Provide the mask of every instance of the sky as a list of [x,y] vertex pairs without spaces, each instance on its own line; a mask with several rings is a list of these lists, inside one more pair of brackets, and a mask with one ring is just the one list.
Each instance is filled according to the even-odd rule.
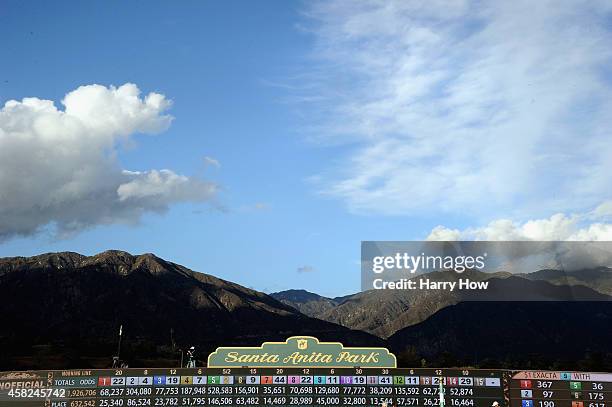
[[25,256],[58,251],[74,251],[88,255],[115,248],[135,254],[151,252],[165,259],[266,292],[300,287],[330,297],[359,291],[361,240],[612,240],[612,6],[606,1],[529,2],[415,1],[307,1],[227,2],[96,1],[22,2],[2,0],[0,10],[0,257]]

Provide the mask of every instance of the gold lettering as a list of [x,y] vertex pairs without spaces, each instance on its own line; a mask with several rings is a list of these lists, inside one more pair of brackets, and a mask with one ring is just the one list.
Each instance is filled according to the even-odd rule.
[[234,352],[228,352],[224,360],[228,363],[239,363],[243,364],[252,363],[276,363],[279,359],[279,355],[266,353],[260,354],[241,354],[238,352],[232,351]]
[[356,364],[362,364],[377,363],[379,359],[379,352],[371,352],[368,354],[353,354],[347,351],[342,351],[336,359],[336,363],[346,362]]
[[237,362],[238,354],[238,352],[229,352],[226,357],[225,360],[225,361],[230,363]]
[[371,352],[370,354],[365,361],[365,363],[378,363],[380,354],[380,352]]

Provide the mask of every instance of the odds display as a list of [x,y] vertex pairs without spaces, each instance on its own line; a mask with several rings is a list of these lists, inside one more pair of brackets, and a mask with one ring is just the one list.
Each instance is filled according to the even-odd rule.
[[612,407],[612,373],[456,369],[425,369],[397,368],[395,356],[384,348],[351,348],[336,342],[321,342],[313,337],[292,337],[283,342],[267,342],[259,347],[221,347],[208,356],[208,367],[169,369],[124,369],[0,372],[0,406],[90,407],[143,406],[340,406],[509,407]]

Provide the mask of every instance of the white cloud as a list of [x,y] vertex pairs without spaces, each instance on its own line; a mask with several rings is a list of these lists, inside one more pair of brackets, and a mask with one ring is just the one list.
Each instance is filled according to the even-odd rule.
[[612,241],[612,224],[596,223],[590,225],[587,227],[576,230],[573,234],[568,237],[567,240],[584,241]]
[[214,194],[216,187],[212,184],[177,174],[169,170],[165,169],[163,170],[153,170],[146,172],[139,172],[123,171],[123,174],[130,178],[130,181],[120,185],[117,189],[117,194],[120,201],[135,200],[133,201],[154,199],[161,206],[166,206],[175,201],[205,200],[209,198]]
[[603,203],[598,206],[593,212],[592,216],[596,218],[603,218],[608,219],[608,218],[612,219],[612,200]]
[[448,228],[440,225],[433,228],[429,235],[428,234],[427,240],[438,241],[454,241],[461,240],[462,237],[461,230]]
[[0,239],[19,235],[24,236],[35,234],[51,224],[58,235],[70,234],[92,226],[119,222],[136,224],[142,214],[149,211],[164,212],[172,203],[207,200],[215,193],[215,186],[207,182],[176,174],[169,170],[128,171],[121,168],[116,157],[118,144],[136,133],[156,134],[167,129],[173,119],[165,113],[172,103],[162,95],[153,92],[141,98],[139,89],[131,83],[116,88],[97,85],[83,86],[67,94],[62,102],[64,110],[58,109],[52,101],[26,97],[21,101],[9,100],[0,111]]
[[[579,211],[611,198],[612,158],[612,82],[608,68],[612,61],[612,37],[607,17],[612,10],[612,3],[601,1],[507,1],[501,2],[437,1],[354,1],[334,0],[312,3],[306,11],[315,43],[314,55],[320,62],[320,68],[310,76],[320,97],[315,108],[328,112],[318,130],[322,142],[348,143],[348,154],[336,164],[339,169],[322,175],[321,191],[344,200],[352,211],[383,214],[458,213],[491,218],[510,211],[528,216]],[[501,224],[492,227],[504,229],[509,225]]]
[[518,241],[522,240],[545,241],[612,241],[612,224],[603,222],[603,218],[607,215],[602,215],[600,208],[609,207],[612,200],[601,205],[595,210],[589,213],[568,215],[562,213],[558,213],[546,219],[536,219],[520,223],[507,219],[500,219],[492,221],[485,226],[469,228],[462,230],[449,228],[441,225],[433,228],[426,240],[476,240],[499,241]]
[[204,160],[205,165],[209,166],[213,166],[218,168],[221,166],[220,162],[216,159],[205,155]]

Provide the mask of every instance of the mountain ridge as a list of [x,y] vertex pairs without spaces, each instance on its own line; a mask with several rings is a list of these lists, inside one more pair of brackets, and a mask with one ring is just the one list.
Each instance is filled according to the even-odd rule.
[[[308,316],[281,299],[313,303],[327,298],[301,290],[285,292],[280,299],[242,286],[168,261],[149,253],[134,255],[116,249],[90,256],[70,252],[50,253],[29,257],[0,258],[0,349],[10,350],[0,354],[0,369],[12,369],[108,367],[116,346],[118,327],[123,326],[123,355],[133,366],[177,366],[177,349],[195,345],[201,358],[218,346],[258,346],[265,341],[281,341],[292,335],[311,335],[325,341],[340,341],[349,346],[385,346],[395,352],[404,366],[419,366],[423,363],[441,366],[486,365],[493,354],[499,356],[496,366],[526,367],[529,361],[520,354],[522,346],[529,346],[532,353],[546,355],[529,366],[542,368],[556,365],[557,352],[567,352],[566,367],[582,359],[591,350],[610,360],[609,344],[612,334],[607,326],[595,333],[582,331],[584,327],[593,329],[612,320],[612,302],[609,297],[583,285],[567,286],[502,273],[487,275],[470,271],[461,275],[440,272],[427,274],[427,278],[438,281],[463,278],[492,281],[492,286],[486,292],[456,293],[434,290],[418,294],[405,291],[370,291],[351,296],[327,299],[337,305],[321,311],[350,327]],[[524,293],[545,301],[519,302],[518,293]],[[525,342],[520,324],[528,324],[531,342]],[[558,302],[566,298],[578,298],[592,302]],[[499,340],[489,330],[498,331]],[[577,332],[584,337],[573,340]]]
[[73,252],[49,253],[37,256],[0,258],[0,294],[2,309],[0,315],[0,347],[10,350],[10,355],[0,355],[0,367],[53,367],[100,366],[98,358],[108,361],[114,352],[118,328],[122,324],[125,338],[123,348],[133,363],[144,365],[143,358],[157,357],[162,365],[174,362],[174,347],[196,345],[204,355],[222,345],[257,345],[266,340],[282,340],[291,335],[308,334],[329,340],[343,337],[348,345],[384,344],[379,338],[307,316],[265,294],[207,274],[197,272],[150,254],[134,255],[121,251],[107,251],[91,256],[84,256]]
[[[463,301],[477,301],[508,300],[515,301],[529,299],[535,301],[569,301],[573,300],[606,301],[612,299],[606,291],[601,292],[594,289],[595,283],[591,284],[581,280],[580,284],[565,285],[555,281],[547,281],[540,271],[527,274],[514,274],[506,272],[487,273],[469,270],[460,274],[450,271],[436,271],[412,277],[411,279],[427,278],[437,281],[455,281],[461,278],[490,282],[490,288],[484,292],[461,292],[390,290],[368,290],[344,297],[333,306],[313,304],[314,299],[307,303],[293,303],[286,298],[284,302],[295,307],[310,316],[371,333],[383,338],[388,338],[397,331],[424,321],[440,310]],[[319,296],[318,302],[331,303],[333,299]],[[284,292],[270,294],[276,298],[283,298]],[[573,273],[578,276],[579,271]],[[612,278],[608,281],[612,284]]]

